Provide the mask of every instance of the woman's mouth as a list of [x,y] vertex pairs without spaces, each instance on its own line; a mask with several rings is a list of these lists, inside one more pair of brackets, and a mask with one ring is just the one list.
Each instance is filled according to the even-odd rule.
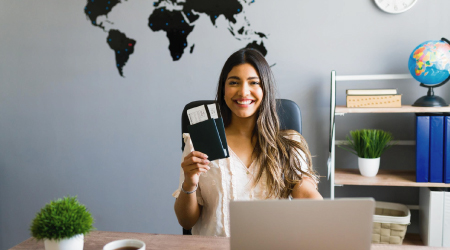
[[240,105],[249,105],[255,102],[254,100],[235,100],[236,103]]

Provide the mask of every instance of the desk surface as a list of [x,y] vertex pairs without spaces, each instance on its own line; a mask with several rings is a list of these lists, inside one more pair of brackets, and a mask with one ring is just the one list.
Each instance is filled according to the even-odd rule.
[[[94,231],[85,237],[84,250],[97,250],[102,249],[105,244],[112,241],[122,239],[138,239],[146,242],[146,250],[155,249],[177,249],[190,250],[205,249],[230,250],[230,242],[229,238],[223,237],[195,236],[171,235],[140,233],[115,232],[99,231]],[[9,250],[44,250],[44,245],[43,241],[37,241],[32,237]],[[434,248],[421,246],[395,245],[389,245],[373,244],[371,250],[378,250],[390,249],[394,250],[399,249],[405,250],[438,249],[446,249],[444,248]]]

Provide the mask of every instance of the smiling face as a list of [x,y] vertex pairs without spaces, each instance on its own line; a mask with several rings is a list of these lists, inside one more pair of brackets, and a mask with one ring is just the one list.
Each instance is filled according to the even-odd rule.
[[232,112],[232,117],[247,118],[255,116],[260,106],[263,99],[263,92],[260,81],[260,78],[257,71],[251,64],[246,63],[235,66],[228,74],[225,82],[224,95],[225,102]]

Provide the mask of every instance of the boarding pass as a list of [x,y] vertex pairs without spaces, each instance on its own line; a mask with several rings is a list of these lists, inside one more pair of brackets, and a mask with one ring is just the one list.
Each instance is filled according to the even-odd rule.
[[187,110],[187,114],[191,125],[210,119],[217,119],[219,116],[216,105],[215,103],[207,105],[202,105]]

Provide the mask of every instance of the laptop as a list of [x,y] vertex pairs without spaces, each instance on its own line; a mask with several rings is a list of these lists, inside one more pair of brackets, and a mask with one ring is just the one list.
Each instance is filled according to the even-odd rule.
[[321,200],[272,200],[250,201],[231,201],[230,206],[230,244],[232,250],[272,249],[281,250],[289,249],[348,250],[369,250],[371,246],[373,219],[375,208],[375,201],[371,198],[353,198],[349,199]]

